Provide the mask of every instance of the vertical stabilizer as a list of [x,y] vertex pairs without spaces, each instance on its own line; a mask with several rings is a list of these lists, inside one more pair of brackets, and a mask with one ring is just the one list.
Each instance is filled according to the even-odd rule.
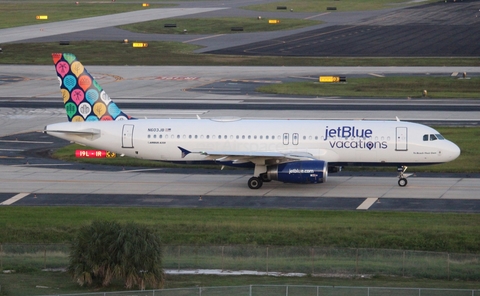
[[68,53],[53,53],[52,55],[60,85],[68,120],[76,122],[81,121],[101,121],[128,120],[132,118],[122,112],[110,98],[96,81],[87,71],[81,63],[76,59],[75,55]]

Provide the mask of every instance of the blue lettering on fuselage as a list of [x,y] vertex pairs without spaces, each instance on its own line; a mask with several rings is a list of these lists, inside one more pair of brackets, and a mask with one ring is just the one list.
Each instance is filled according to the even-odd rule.
[[330,128],[327,126],[325,131],[325,135],[324,139],[328,141],[328,138],[332,138],[336,137],[343,138],[357,137],[364,138],[370,138],[374,132],[370,129],[359,129],[354,126],[344,126],[336,128]]
[[[327,141],[328,140],[331,148],[359,149],[365,149],[365,148],[370,150],[375,148],[380,149],[386,149],[388,146],[386,141],[370,141],[374,132],[370,129],[360,129],[354,126],[342,126],[335,128],[329,128],[327,125],[325,131],[324,140]],[[359,138],[358,140],[355,138]]]

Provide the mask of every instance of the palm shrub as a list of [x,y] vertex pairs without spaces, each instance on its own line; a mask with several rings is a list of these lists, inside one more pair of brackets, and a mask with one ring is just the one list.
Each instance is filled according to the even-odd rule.
[[80,228],[71,243],[68,271],[76,282],[82,286],[96,284],[107,286],[115,279],[123,280],[127,289],[137,286],[143,290],[147,284],[158,289],[163,286],[164,276],[162,266],[162,247],[160,239],[151,229],[134,223],[122,224],[104,221],[95,221],[90,225]]

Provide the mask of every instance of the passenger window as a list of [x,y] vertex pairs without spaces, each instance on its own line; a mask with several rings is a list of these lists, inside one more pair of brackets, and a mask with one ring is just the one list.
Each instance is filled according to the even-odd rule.
[[426,135],[423,136],[423,141],[428,141],[429,137],[430,136],[426,134]]

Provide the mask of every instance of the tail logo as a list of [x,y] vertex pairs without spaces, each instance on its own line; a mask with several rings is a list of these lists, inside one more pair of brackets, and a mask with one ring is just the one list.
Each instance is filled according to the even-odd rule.
[[66,111],[69,121],[98,121],[129,120],[131,117],[122,112],[110,98],[96,81],[87,71],[84,67],[76,58],[73,54],[65,53],[54,53],[52,55],[55,66]]

